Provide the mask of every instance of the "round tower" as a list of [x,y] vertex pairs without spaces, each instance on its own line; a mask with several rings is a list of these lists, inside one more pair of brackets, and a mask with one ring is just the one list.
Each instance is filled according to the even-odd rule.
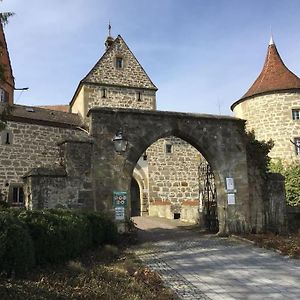
[[272,139],[274,142],[274,147],[270,153],[270,157],[280,159],[287,161],[300,160],[300,78],[293,73],[286,67],[279,54],[272,37],[268,47],[267,55],[261,72],[255,81],[243,97],[231,105],[231,108],[235,116],[246,120],[246,127],[248,131],[254,130],[257,139],[266,141]]

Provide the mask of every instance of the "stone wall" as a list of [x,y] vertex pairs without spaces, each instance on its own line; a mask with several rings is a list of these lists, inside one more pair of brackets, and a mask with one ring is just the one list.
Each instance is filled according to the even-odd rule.
[[291,161],[295,160],[300,161],[299,155],[296,155],[295,146],[290,141],[300,137],[300,120],[292,120],[292,109],[300,109],[300,94],[295,92],[284,92],[282,93],[275,93],[252,97],[243,101],[235,106],[234,111],[234,116],[247,120],[246,127],[248,131],[254,129],[257,140],[267,140],[272,139],[275,144],[273,149],[271,150],[270,155],[273,158],[279,158],[287,161]]
[[[144,70],[126,44],[122,38],[118,36],[113,43],[89,73],[84,80],[86,82],[102,83],[110,85],[120,86],[127,87],[134,87],[156,89],[156,88],[147,75]],[[121,69],[116,67],[116,58],[122,58],[123,61]]]
[[[160,139],[149,147],[147,150],[149,174],[149,191],[150,205],[171,205],[171,210],[169,214],[173,217],[173,213],[181,213],[181,205],[184,201],[191,200],[199,201],[199,180],[198,167],[201,160],[203,159],[201,155],[196,149],[186,142],[176,137],[167,137],[169,138]],[[166,153],[167,144],[171,146],[171,153]]]
[[[109,86],[85,85],[85,92],[87,93],[88,103],[88,109],[95,107],[116,107],[125,108],[144,109],[148,109],[152,110],[156,109],[155,92],[154,90],[148,90],[129,88]],[[103,97],[103,91],[105,88],[106,97]]]
[[55,164],[59,165],[60,156],[57,142],[65,138],[72,138],[80,136],[84,136],[87,134],[79,130],[40,125],[10,121],[9,121],[4,132],[9,132],[12,136],[12,143],[7,145],[2,143],[0,146],[0,187],[2,193],[6,198],[10,183],[22,183],[22,176],[31,169],[35,167]]

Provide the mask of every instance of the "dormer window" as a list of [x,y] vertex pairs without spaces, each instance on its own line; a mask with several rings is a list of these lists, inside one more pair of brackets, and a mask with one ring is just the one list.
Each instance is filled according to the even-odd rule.
[[118,69],[122,69],[123,67],[123,58],[121,57],[117,57],[116,60],[116,68]]

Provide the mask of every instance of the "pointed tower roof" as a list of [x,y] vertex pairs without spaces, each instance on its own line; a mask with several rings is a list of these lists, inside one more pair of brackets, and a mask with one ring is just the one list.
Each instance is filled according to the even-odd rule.
[[13,96],[15,83],[14,80],[12,68],[10,59],[6,40],[2,23],[0,21],[0,64],[3,69],[4,75],[4,79],[3,77],[1,82],[0,80],[0,86],[2,89],[3,87],[6,92],[8,92],[9,96],[8,102],[13,105]]
[[245,99],[256,95],[271,92],[286,90],[291,90],[300,89],[300,78],[293,73],[286,67],[279,54],[276,46],[274,42],[273,37],[271,37],[268,48],[267,54],[263,68],[260,74],[248,91],[244,94],[242,98],[233,104],[231,107],[232,111],[236,105]]

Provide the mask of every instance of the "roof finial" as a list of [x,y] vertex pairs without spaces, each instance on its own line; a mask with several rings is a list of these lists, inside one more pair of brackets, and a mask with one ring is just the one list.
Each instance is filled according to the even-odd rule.
[[269,46],[274,45],[275,45],[273,37],[272,27],[270,24],[270,34],[271,38],[270,36]]
[[111,37],[111,26],[110,21],[109,19],[108,32],[108,36]]

